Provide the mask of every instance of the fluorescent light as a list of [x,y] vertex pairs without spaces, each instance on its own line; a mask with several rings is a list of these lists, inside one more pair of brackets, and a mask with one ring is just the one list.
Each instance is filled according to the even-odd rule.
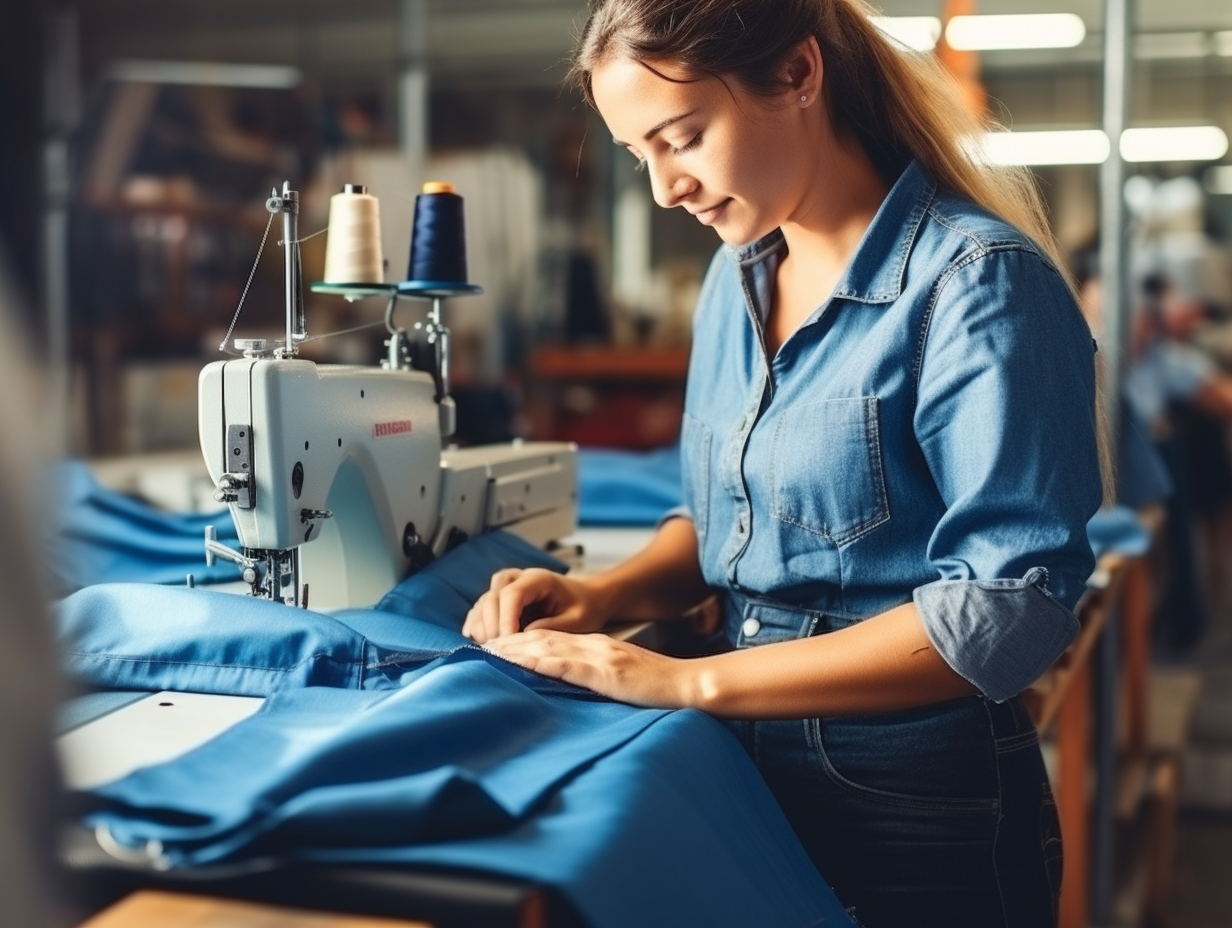
[[302,78],[300,70],[294,67],[248,64],[130,59],[116,61],[107,69],[106,76],[112,80],[145,83],[183,84],[271,89],[287,89],[298,85]]
[[1033,165],[1100,164],[1108,158],[1111,148],[1107,136],[1101,129],[1078,130],[991,132],[983,136],[982,154],[991,163],[1005,165]]
[[1214,33],[1212,37],[1214,46],[1214,50],[1217,55],[1225,57],[1232,57],[1232,31],[1223,31]]
[[1169,162],[1218,160],[1228,152],[1228,139],[1223,130],[1215,126],[1194,126],[1190,127],[1175,127],[1127,129],[1121,137],[1120,148],[1122,157],[1128,162]]
[[931,16],[903,16],[897,17],[875,16],[870,19],[876,27],[892,39],[912,50],[923,52],[932,51],[941,36],[941,23],[939,18]]
[[947,45],[957,50],[997,50],[1043,48],[1067,48],[1079,45],[1087,35],[1082,18],[1072,13],[1051,14],[976,15],[952,17],[946,28],[945,35]]
[[1217,195],[1232,195],[1232,165],[1221,165],[1208,168],[1204,173],[1204,185],[1209,193]]

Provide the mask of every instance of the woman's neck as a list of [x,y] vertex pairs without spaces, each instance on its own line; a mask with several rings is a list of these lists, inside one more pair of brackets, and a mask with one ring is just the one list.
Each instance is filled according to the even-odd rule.
[[777,270],[774,291],[764,331],[765,347],[770,358],[816,308],[826,301],[838,282],[890,188],[858,145],[845,145],[832,141],[818,146],[817,170],[811,172],[796,211],[780,226],[787,244],[787,253]]
[[818,145],[817,168],[808,178],[797,208],[781,226],[792,264],[806,265],[828,277],[831,271],[836,278],[846,266],[888,192],[889,186],[859,145],[828,134]]

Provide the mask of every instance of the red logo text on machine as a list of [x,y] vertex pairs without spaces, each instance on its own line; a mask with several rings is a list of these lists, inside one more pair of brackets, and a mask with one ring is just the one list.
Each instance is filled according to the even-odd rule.
[[374,439],[379,439],[388,438],[400,435],[408,434],[412,432],[412,421],[407,419],[373,423],[373,435]]

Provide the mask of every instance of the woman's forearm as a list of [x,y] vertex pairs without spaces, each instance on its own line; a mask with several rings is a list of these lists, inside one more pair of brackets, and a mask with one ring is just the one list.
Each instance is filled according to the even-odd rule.
[[916,607],[909,603],[848,628],[818,636],[735,651],[685,662],[689,704],[720,717],[768,719],[873,713],[899,710],[972,694],[976,688],[951,669],[929,641]]
[[704,582],[698,561],[697,541],[693,522],[686,518],[673,518],[664,523],[641,551],[610,568],[583,578],[584,582],[603,596],[613,617],[631,621],[658,621],[678,618],[703,600],[711,592]]

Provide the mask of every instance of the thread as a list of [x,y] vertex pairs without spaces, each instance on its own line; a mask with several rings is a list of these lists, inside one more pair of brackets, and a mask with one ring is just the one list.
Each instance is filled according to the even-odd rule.
[[349,284],[382,283],[384,278],[384,264],[381,245],[378,199],[367,192],[367,188],[361,185],[346,184],[342,192],[331,196],[324,276],[324,282],[331,284]]
[[421,194],[416,196],[407,279],[416,282],[431,282],[445,285],[467,283],[466,251],[462,196],[458,195],[452,183],[436,181],[424,183]]

